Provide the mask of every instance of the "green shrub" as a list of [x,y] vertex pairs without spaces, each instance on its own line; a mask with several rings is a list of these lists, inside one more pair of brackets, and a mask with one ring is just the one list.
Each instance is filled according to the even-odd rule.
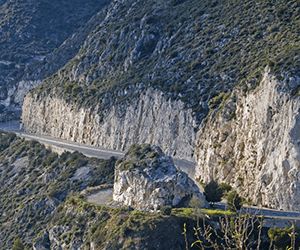
[[227,197],[227,204],[228,206],[231,211],[235,211],[240,210],[243,204],[242,202],[242,198],[237,194],[236,190],[232,190]]
[[63,92],[66,94],[71,94],[72,93],[72,89],[74,85],[74,84],[70,82],[68,83],[64,86],[64,88]]
[[275,226],[274,228],[270,228],[268,231],[268,236],[270,239],[274,244],[278,250],[285,249],[287,248],[290,242],[290,236],[291,228],[288,226],[287,225],[284,229],[278,228]]
[[228,184],[223,182],[223,183],[220,184],[219,187],[220,188],[223,190],[223,195],[229,193],[227,192],[231,191],[232,187]]
[[172,211],[172,208],[169,206],[163,206],[160,211],[162,211],[160,212],[164,215],[170,215]]
[[206,197],[206,199],[207,201],[212,203],[212,206],[214,202],[218,202],[221,201],[223,195],[223,191],[219,186],[217,182],[213,180],[212,180],[205,186],[204,190],[204,194]]
[[56,161],[58,158],[58,154],[56,153],[50,153],[45,162],[49,167],[54,161]]
[[266,59],[266,64],[271,68],[272,68],[276,65],[275,62],[269,59]]
[[77,84],[73,86],[72,89],[72,96],[75,97],[82,92],[82,87],[79,85]]
[[25,249],[25,245],[24,247],[22,240],[19,238],[17,238],[14,242],[14,244],[12,248],[12,250],[24,250]]

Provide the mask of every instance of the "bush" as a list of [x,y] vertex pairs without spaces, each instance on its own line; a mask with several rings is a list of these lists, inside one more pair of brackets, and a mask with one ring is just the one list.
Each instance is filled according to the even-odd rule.
[[228,184],[226,183],[222,183],[219,185],[219,189],[220,187],[223,191],[223,197],[225,193],[226,195],[230,190],[231,192],[232,187]]
[[70,82],[68,82],[64,87],[64,88],[63,92],[67,94],[71,94],[73,86],[74,86],[74,84]]
[[161,213],[165,215],[170,215],[172,210],[173,209],[169,206],[163,206],[161,209]]
[[12,250],[24,250],[25,248],[23,244],[21,239],[19,238],[17,238],[14,242],[14,246],[13,244]]
[[272,68],[276,65],[275,62],[269,59],[266,59],[266,64],[271,68]]
[[234,190],[230,192],[227,198],[227,204],[230,210],[235,211],[240,210],[242,206],[242,198],[237,194],[238,193]]
[[216,181],[213,180],[209,182],[204,189],[204,193],[208,202],[212,202],[212,206],[214,202],[218,202],[221,201],[223,194],[223,190],[221,189]]
[[278,228],[275,226],[274,228],[270,228],[268,231],[268,237],[270,238],[271,242],[275,245],[277,249],[286,249],[286,248],[289,244],[290,240],[290,236],[289,236],[291,229],[288,225],[284,229]]
[[82,90],[81,86],[80,86],[76,84],[76,86],[75,84],[72,88],[72,96],[75,97],[82,92]]

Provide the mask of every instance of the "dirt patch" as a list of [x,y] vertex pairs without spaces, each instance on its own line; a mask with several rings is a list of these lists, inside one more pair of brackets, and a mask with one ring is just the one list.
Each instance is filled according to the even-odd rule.
[[94,193],[87,196],[87,201],[94,204],[102,206],[108,206],[111,204],[113,196],[113,189],[111,188],[107,189],[104,189]]

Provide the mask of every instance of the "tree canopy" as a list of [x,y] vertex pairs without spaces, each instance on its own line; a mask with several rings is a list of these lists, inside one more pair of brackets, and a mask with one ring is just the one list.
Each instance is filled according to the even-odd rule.
[[221,201],[223,195],[223,191],[219,186],[217,182],[213,180],[212,180],[205,186],[204,191],[204,193],[208,202],[212,202],[212,203]]

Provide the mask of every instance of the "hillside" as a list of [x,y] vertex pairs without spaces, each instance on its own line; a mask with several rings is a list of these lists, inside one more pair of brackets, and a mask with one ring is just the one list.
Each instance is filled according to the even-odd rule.
[[52,152],[36,141],[25,141],[12,133],[4,134],[0,132],[0,195],[1,199],[0,208],[0,249],[10,249],[18,237],[28,249],[56,249],[60,247],[64,249],[77,249],[81,247],[85,249],[162,249],[184,249],[185,241],[182,232],[184,222],[190,228],[188,235],[190,244],[194,238],[192,228],[197,221],[192,209],[174,209],[171,216],[160,213],[141,212],[135,211],[131,207],[115,208],[103,207],[87,203],[84,195],[79,192],[89,187],[94,187],[103,184],[113,184],[115,159],[104,160],[86,157],[78,152],[70,153],[66,152],[59,156]]
[[[65,152],[60,156],[48,150],[42,145],[35,141],[26,141],[11,133],[0,133],[0,140],[0,193],[1,199],[0,208],[0,249],[11,249],[19,241],[28,249],[40,250],[59,249],[153,249],[162,250],[166,249],[175,250],[186,249],[186,243],[189,249],[199,249],[195,246],[191,247],[192,243],[197,240],[194,229],[197,224],[198,230],[202,230],[204,220],[207,227],[216,227],[219,223],[219,217],[232,220],[237,218],[233,212],[226,212],[228,217],[224,217],[225,211],[201,209],[196,204],[191,208],[180,208],[162,207],[160,212],[137,211],[128,206],[118,207],[109,207],[99,206],[86,202],[86,198],[82,191],[88,187],[94,187],[103,184],[111,184],[114,178],[114,170],[116,159],[103,160],[85,157],[78,152],[70,153]],[[269,249],[270,241],[267,235],[267,228],[263,227],[261,236],[258,235],[258,228],[256,223],[254,231],[249,234],[249,242],[251,246],[255,246],[260,236],[262,249]],[[157,169],[165,170],[165,162],[157,161]],[[146,159],[136,157],[130,164],[137,164]],[[140,156],[140,151],[133,150],[126,155]],[[225,239],[212,235],[211,239],[221,243]],[[183,233],[185,224],[186,228],[186,241]],[[129,166],[124,158],[122,164]],[[204,241],[205,245],[209,246],[210,242]],[[135,147],[143,148],[145,145]]]
[[[261,78],[265,66],[269,65],[274,73],[281,79],[281,74],[291,76],[298,73],[299,61],[298,55],[299,47],[298,34],[300,7],[297,1],[276,1],[272,3],[265,1],[234,1],[200,1],[187,0],[183,1],[171,0],[166,2],[156,1],[114,1],[107,12],[107,16],[89,36],[83,44],[78,54],[68,64],[47,80],[33,92],[43,96],[50,93],[85,106],[101,104],[100,109],[106,109],[112,104],[123,103],[150,88],[162,91],[167,97],[184,102],[187,108],[192,108],[198,121],[205,115],[207,110],[204,106],[213,98],[221,93],[231,92],[234,86],[241,85],[247,90],[253,88]],[[80,92],[80,98],[75,98]]]
[[103,147],[127,151],[133,143],[158,145],[166,155],[197,162],[195,178],[207,182],[212,179],[231,184],[244,198],[257,204],[287,210],[300,210],[298,192],[300,185],[298,168],[300,161],[299,135],[294,131],[299,131],[299,92],[300,88],[299,67],[299,25],[300,3],[296,1],[216,1],[177,0],[161,1],[113,1],[106,10],[104,19],[100,21],[82,44],[76,56],[27,95],[23,103],[22,125],[27,131]]
[[[125,150],[134,142],[155,144],[161,147],[167,154],[186,159],[193,159],[196,135],[199,126],[208,113],[217,108],[223,100],[227,101],[234,87],[239,87],[246,93],[257,86],[261,79],[265,66],[269,65],[278,79],[285,79],[297,73],[299,63],[298,19],[299,7],[296,1],[279,2],[251,1],[197,1],[193,0],[181,1],[129,1],[114,1],[107,10],[105,19],[97,25],[82,45],[78,54],[56,73],[47,79],[37,88],[28,95],[24,104],[22,120],[25,126],[30,131],[101,146]],[[39,123],[32,123],[31,117],[36,117]],[[299,89],[295,89],[293,94],[297,94]]]
[[[0,89],[1,93],[0,100],[0,111],[4,117],[1,119],[20,115],[20,108],[22,104],[24,95],[32,88],[39,85],[44,78],[52,74],[61,67],[77,53],[79,46],[94,27],[91,17],[98,18],[96,13],[109,3],[107,0],[85,1],[78,0],[72,1],[47,1],[43,0],[35,1],[24,1],[18,0],[8,1],[2,0],[0,4],[0,48],[2,52],[0,56]],[[62,53],[56,50],[66,42],[69,48]],[[72,41],[65,41],[70,37]],[[84,23],[85,27],[81,27]],[[56,58],[54,62],[53,57]]]
[[[28,246],[32,246],[33,239],[41,232],[52,219],[52,214],[61,203],[71,196],[90,185],[90,187],[113,182],[114,163],[116,159],[105,160],[93,159],[87,158],[83,155],[77,152],[71,153],[66,152],[59,156],[52,152],[36,141],[26,141],[17,137],[13,133],[5,134],[0,133],[0,138],[0,193],[1,201],[0,206],[1,210],[0,227],[0,249],[6,249],[10,248],[16,238],[22,238],[23,242]],[[83,170],[84,174],[79,175]]]

